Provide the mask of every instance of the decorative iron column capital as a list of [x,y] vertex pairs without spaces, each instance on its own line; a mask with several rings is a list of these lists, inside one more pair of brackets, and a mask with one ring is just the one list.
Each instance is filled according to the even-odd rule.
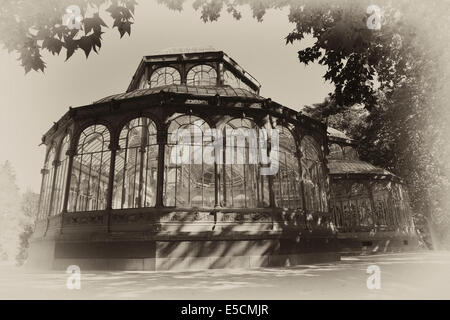
[[60,166],[61,162],[60,160],[54,160],[52,163],[53,166],[56,167]]
[[110,145],[109,143],[108,149],[111,151],[115,151],[120,150],[120,148],[119,144],[115,143],[111,143]]
[[72,157],[76,155],[76,150],[75,148],[71,148],[67,150],[66,153],[67,156]]

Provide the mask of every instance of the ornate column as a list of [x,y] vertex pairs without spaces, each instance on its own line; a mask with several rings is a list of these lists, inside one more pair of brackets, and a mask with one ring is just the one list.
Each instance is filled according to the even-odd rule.
[[182,63],[180,66],[180,71],[179,69],[180,75],[180,80],[181,84],[186,85],[187,83],[187,69],[185,63]]
[[58,159],[53,161],[52,165],[54,169],[53,177],[51,177],[51,183],[52,188],[51,193],[49,206],[49,210],[47,216],[47,218],[50,218],[51,214],[52,215],[55,190],[56,178],[57,178],[58,170],[59,166],[60,168],[61,163],[60,159]]
[[[48,208],[48,213],[47,211],[46,218],[47,222],[44,234],[44,236],[46,235],[49,227],[50,222],[50,218],[52,211],[54,194],[55,192],[55,184],[57,173],[57,169],[60,163],[59,160],[56,159],[52,161],[51,165],[53,169],[53,175],[49,177],[51,185],[51,190]],[[51,174],[52,170],[49,171]]]
[[74,158],[76,153],[74,148],[71,148],[67,150],[66,155],[69,156],[68,161],[66,184],[64,187],[63,201],[63,205],[61,215],[61,219],[60,232],[62,235],[64,224],[64,217],[65,215],[68,211],[68,203],[70,195],[71,178],[72,176],[73,160]]
[[302,164],[301,160],[303,155],[301,151],[301,143],[303,136],[299,128],[296,125],[295,130],[297,132],[295,132],[298,139],[296,153],[298,161],[300,178],[300,188],[301,194],[304,219],[305,226],[308,227],[307,214],[306,201],[305,194],[305,190],[303,176],[303,171]]
[[67,150],[66,155],[69,156],[68,162],[67,173],[65,189],[64,188],[63,202],[62,213],[66,213],[68,210],[68,204],[70,193],[70,189],[72,173],[73,165],[73,161],[76,154],[75,149],[72,148]]
[[117,142],[112,142],[109,147],[111,154],[108,185],[107,200],[106,208],[107,220],[107,231],[109,234],[111,225],[112,203],[113,195],[115,169],[116,157],[117,150],[121,149],[120,148]]
[[217,63],[216,66],[216,74],[217,72],[216,85],[218,86],[222,86],[224,81],[223,76],[223,72],[224,68],[223,67],[223,63]]
[[36,222],[41,219],[41,215],[42,197],[44,192],[43,187],[44,189],[44,184],[47,173],[48,175],[49,170],[44,167],[45,168],[42,168],[40,172],[41,172],[42,177],[41,182],[40,193],[39,198],[38,209],[38,213],[36,218]]
[[[223,200],[220,204],[221,207],[227,207],[227,200],[226,171],[226,167],[225,165],[227,160],[226,153],[227,144],[226,137],[226,131],[225,127],[223,127],[222,136],[222,144],[223,148],[222,153],[222,164],[221,168],[222,174],[222,193]],[[220,201],[220,192],[219,194],[219,203]]]
[[[221,150],[217,150],[216,145],[216,139],[223,139],[222,135],[215,127],[213,130],[216,134],[212,136],[214,149],[214,179],[215,183],[214,202],[214,207],[217,208],[221,207],[220,202],[220,174],[219,170],[220,170],[218,162],[218,159],[220,159],[220,155],[216,154],[216,151],[223,152],[224,148],[222,140],[222,148],[219,149]],[[222,161],[219,161],[223,163],[223,158]]]
[[167,143],[167,128],[162,129],[158,129],[157,134],[158,152],[157,179],[156,202],[156,207],[160,208],[164,207],[163,198],[164,175],[165,161],[165,147]]

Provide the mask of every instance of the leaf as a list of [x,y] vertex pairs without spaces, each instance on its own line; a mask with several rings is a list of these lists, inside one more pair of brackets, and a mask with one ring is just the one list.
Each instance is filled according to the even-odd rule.
[[42,48],[44,48],[50,51],[53,55],[58,54],[59,54],[62,48],[63,44],[63,42],[58,39],[54,38],[47,38],[43,41],[42,46]]
[[102,25],[104,27],[108,27],[105,23],[100,17],[98,13],[96,13],[90,18],[84,18],[83,22],[84,26],[84,30],[86,35],[92,31],[95,33],[96,32],[101,32]]
[[89,36],[83,36],[77,41],[78,43],[79,48],[81,48],[84,52],[87,59],[94,45],[92,38]]
[[115,27],[116,25],[120,34],[121,39],[125,33],[129,33],[127,34],[131,35],[131,26],[132,22],[128,21],[121,21],[117,23],[115,23]]
[[66,38],[63,46],[65,47],[67,52],[66,55],[66,61],[73,55],[75,51],[78,47],[78,44],[76,40],[71,40],[73,39]]

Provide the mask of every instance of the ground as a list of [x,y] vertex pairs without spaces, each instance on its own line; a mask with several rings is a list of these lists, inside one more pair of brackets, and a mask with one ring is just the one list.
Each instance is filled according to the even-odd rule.
[[[169,300],[182,299],[450,299],[450,252],[417,252],[345,257],[340,261],[335,263],[278,268],[212,270],[183,272],[105,272],[81,271],[81,288],[77,290],[68,290],[66,284],[68,275],[64,272],[36,272],[8,266],[0,266],[0,299],[165,299]],[[369,276],[366,269],[372,265],[379,266],[381,273],[381,288],[369,290],[366,283]]]

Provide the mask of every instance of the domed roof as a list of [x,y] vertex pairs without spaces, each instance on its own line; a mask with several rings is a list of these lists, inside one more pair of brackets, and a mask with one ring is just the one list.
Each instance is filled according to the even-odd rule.
[[227,85],[221,86],[193,86],[172,84],[170,85],[145,89],[138,89],[128,92],[112,95],[94,102],[94,104],[102,103],[114,100],[123,100],[133,98],[146,96],[163,92],[168,93],[185,94],[195,96],[214,96],[218,95],[222,97],[230,97],[249,98],[253,99],[264,100],[264,98],[255,93],[253,93],[245,89],[232,87]]

